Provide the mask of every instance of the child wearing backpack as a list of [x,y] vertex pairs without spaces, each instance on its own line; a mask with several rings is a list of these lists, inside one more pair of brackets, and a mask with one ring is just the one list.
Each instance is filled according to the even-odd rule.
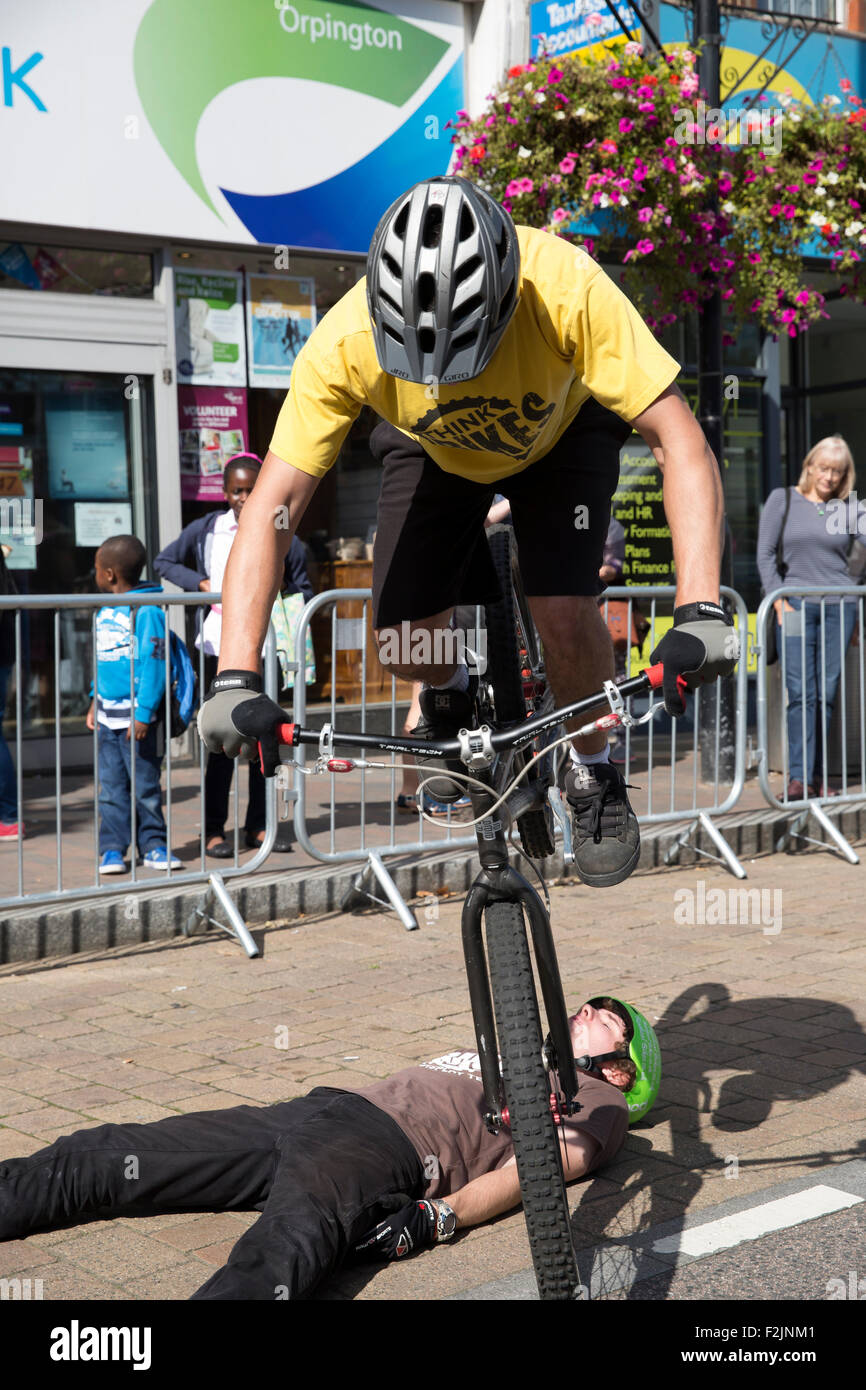
[[[164,611],[156,605],[134,609],[121,605],[102,607],[96,617],[97,687],[87,715],[87,727],[93,730],[98,723],[99,825],[99,874],[125,873],[125,856],[131,838],[131,761],[135,750],[135,789],[138,847],[144,867],[157,870],[183,868],[181,861],[167,851],[167,833],[161,805],[161,778],[162,756],[158,743],[159,723],[164,720],[166,691],[165,645],[166,627]],[[160,585],[139,582],[146,558],[144,546],[134,535],[117,535],[105,541],[94,558],[97,589],[104,593],[162,593]],[[134,632],[134,709],[131,704],[130,667],[131,632]],[[171,653],[172,665],[176,665],[173,641]]]

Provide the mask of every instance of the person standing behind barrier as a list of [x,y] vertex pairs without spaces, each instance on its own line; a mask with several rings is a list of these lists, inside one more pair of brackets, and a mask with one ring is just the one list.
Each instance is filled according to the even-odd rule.
[[[0,612],[0,841],[17,841],[23,833],[23,825],[19,823],[15,770],[11,754],[3,732],[3,726],[8,688],[15,660],[15,619],[13,610],[7,609]],[[0,595],[7,596],[17,592],[13,579],[6,565],[4,548],[0,546]]]
[[[144,868],[158,869],[183,868],[182,862],[167,851],[167,833],[162,811],[161,776],[162,756],[157,751],[157,724],[165,708],[166,677],[165,658],[166,625],[163,611],[155,605],[139,608],[132,619],[130,606],[109,606],[99,609],[96,620],[97,687],[85,720],[91,732],[98,721],[99,828],[100,874],[122,873],[126,869],[124,858],[131,839],[131,763],[135,747],[135,790],[138,846]],[[133,535],[117,535],[106,540],[95,555],[95,580],[101,593],[163,593],[160,585],[139,582],[146,558],[145,546]],[[130,647],[134,630],[134,710],[130,698]]]
[[[192,523],[154,559],[154,571],[187,591],[220,591],[225,568],[238,527],[239,516],[261,470],[261,460],[255,454],[243,453],[231,456],[223,472],[223,487],[229,510],[210,513]],[[212,857],[229,858],[233,852],[224,836],[235,761],[223,753],[209,753],[205,781],[205,817],[206,853]],[[264,841],[265,815],[265,782],[257,763],[249,762],[249,798],[244,837],[248,847],[255,848]],[[286,594],[302,593],[308,602],[314,595],[307,571],[303,545],[295,535],[286,559],[281,593]],[[222,621],[221,605],[213,605],[204,621],[200,637],[205,653],[205,686],[209,684],[215,674],[220,648]],[[273,849],[290,853],[293,841],[288,827],[280,828]]]
[[[846,562],[850,536],[849,509],[854,508],[854,533],[864,509],[854,499],[846,505],[846,525],[838,525],[837,509],[827,505],[835,499],[847,501],[855,480],[855,468],[848,444],[836,434],[820,440],[806,456],[796,488],[776,488],[767,499],[760,520],[757,561],[765,594],[784,584],[800,586],[844,586],[851,583]],[[788,800],[801,800],[805,796],[836,795],[827,782],[825,762],[827,743],[822,736],[820,757],[822,777],[817,774],[819,720],[816,711],[820,700],[825,698],[825,731],[827,738],[845,652],[850,641],[856,615],[856,603],[843,601],[841,640],[838,601],[827,595],[822,643],[821,599],[806,601],[794,596],[774,603],[779,637],[784,643],[789,759]],[[806,741],[803,745],[804,705]]]

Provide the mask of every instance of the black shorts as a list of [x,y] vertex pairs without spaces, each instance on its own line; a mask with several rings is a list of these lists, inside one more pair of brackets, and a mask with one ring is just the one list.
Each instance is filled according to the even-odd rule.
[[598,575],[610,519],[610,503],[619,477],[619,452],[632,431],[629,424],[590,398],[551,450],[524,470],[495,484],[473,482],[442,470],[420,445],[387,422],[380,422],[371,434],[370,447],[383,466],[373,567],[374,625],[379,628],[432,616],[459,604],[484,604],[500,594],[484,533],[484,519],[498,490],[510,499],[524,587],[529,596],[575,595],[596,596],[605,588]]

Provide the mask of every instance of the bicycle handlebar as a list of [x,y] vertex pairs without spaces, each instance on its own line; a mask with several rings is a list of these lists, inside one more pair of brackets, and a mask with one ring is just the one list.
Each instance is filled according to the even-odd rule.
[[[403,738],[356,733],[340,734],[332,731],[329,738],[330,746],[357,747],[399,753],[424,753],[426,757],[454,758],[461,751],[458,739],[431,741],[407,737]],[[606,692],[602,691],[547,714],[530,718],[508,729],[494,732],[491,736],[491,744],[495,751],[519,747],[521,743],[530,742],[538,732],[595,708],[607,700]],[[623,699],[661,688],[663,681],[663,663],[657,663],[616,687]],[[319,744],[322,731],[304,729],[292,722],[277,725],[277,742],[289,746]],[[687,693],[687,683],[680,675],[677,680],[681,695]]]

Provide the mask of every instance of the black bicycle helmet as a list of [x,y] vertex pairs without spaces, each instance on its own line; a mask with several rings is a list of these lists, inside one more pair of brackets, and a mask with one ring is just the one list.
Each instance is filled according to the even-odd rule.
[[423,180],[398,198],[387,210],[374,233],[367,259],[367,299],[380,367],[394,376],[421,384],[444,384],[478,376],[493,356],[517,303],[519,283],[519,251],[514,223],[505,209],[488,194],[461,177],[447,176]]

